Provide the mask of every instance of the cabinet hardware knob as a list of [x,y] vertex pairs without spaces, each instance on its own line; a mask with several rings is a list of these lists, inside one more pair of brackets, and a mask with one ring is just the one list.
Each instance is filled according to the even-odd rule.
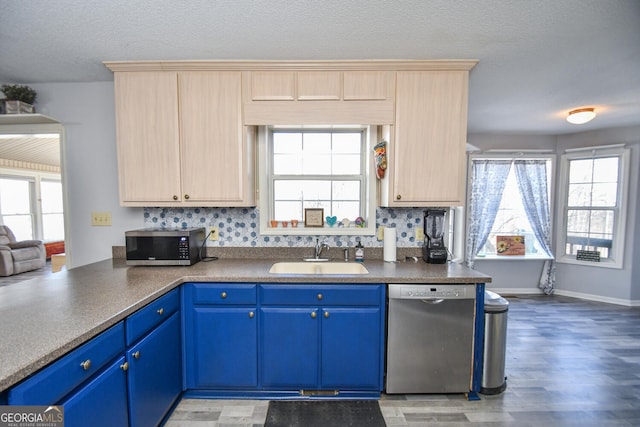
[[92,360],[88,359],[84,361],[79,365],[81,366],[84,371],[89,370],[91,366],[91,361]]
[[162,315],[163,315],[164,311],[164,310],[165,309],[161,308],[157,310],[157,314]]
[[128,362],[124,362],[120,367],[123,371],[127,371],[129,367],[129,366]]
[[140,355],[140,351],[135,351],[137,352],[132,353],[133,358],[138,359],[139,359]]
[[190,198],[188,194],[185,194],[184,198],[187,200]]
[[317,316],[316,312],[315,311],[311,313],[311,318],[314,318],[314,320]]
[[324,317],[327,318],[329,318],[329,312],[327,311],[324,312]]
[[178,196],[176,195],[174,195],[173,198],[173,200],[178,200]]
[[401,195],[397,195],[396,198],[397,200],[401,200],[402,195],[401,197]]
[[255,314],[252,310],[250,313],[249,311],[249,318],[254,318]]
[[226,292],[222,292],[221,294],[221,298],[224,299],[227,297],[227,293]]
[[323,298],[323,296],[320,292],[317,296],[318,301],[319,300],[322,300]]

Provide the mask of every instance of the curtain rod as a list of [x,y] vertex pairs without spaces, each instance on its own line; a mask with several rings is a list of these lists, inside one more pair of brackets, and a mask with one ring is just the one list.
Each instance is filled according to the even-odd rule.
[[589,147],[574,148],[566,149],[563,151],[566,153],[570,152],[589,151],[608,149],[620,148],[624,148],[626,144],[613,144],[611,145],[604,145]]

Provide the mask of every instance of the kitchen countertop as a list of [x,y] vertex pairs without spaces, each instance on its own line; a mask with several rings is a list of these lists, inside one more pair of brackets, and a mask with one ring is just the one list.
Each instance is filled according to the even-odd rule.
[[8,388],[102,332],[152,301],[183,283],[195,281],[203,282],[302,283],[491,283],[490,277],[457,263],[437,265],[414,261],[389,263],[378,260],[366,260],[364,264],[370,274],[362,275],[285,275],[267,273],[272,264],[279,261],[300,261],[289,259],[221,259],[210,262],[201,262],[189,267],[128,267],[122,259],[107,260],[68,270],[64,270],[43,278],[33,279],[0,288],[0,343],[1,349],[0,378],[0,391]]

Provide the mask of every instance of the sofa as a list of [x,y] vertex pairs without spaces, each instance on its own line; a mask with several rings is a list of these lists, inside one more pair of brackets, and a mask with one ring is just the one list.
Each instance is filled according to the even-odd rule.
[[0,225],[0,276],[4,277],[38,269],[44,267],[46,263],[46,253],[43,241],[39,240],[31,240],[17,241],[14,234],[11,229],[4,225]]

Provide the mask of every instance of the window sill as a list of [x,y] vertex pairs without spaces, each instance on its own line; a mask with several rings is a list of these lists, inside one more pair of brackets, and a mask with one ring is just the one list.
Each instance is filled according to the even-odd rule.
[[481,261],[485,260],[490,261],[543,261],[552,260],[555,258],[545,255],[527,255],[523,256],[505,255],[496,255],[492,254],[483,256],[479,255],[474,257],[474,261]]
[[371,236],[375,235],[375,230],[368,227],[299,227],[279,227],[275,228],[271,227],[261,228],[260,233],[261,235],[276,236],[310,236],[351,235]]
[[564,256],[557,259],[558,264],[559,263],[577,265],[589,267],[603,268],[616,269],[622,269],[622,264],[615,261],[608,259],[602,260],[598,262],[585,261],[577,260],[573,257]]

